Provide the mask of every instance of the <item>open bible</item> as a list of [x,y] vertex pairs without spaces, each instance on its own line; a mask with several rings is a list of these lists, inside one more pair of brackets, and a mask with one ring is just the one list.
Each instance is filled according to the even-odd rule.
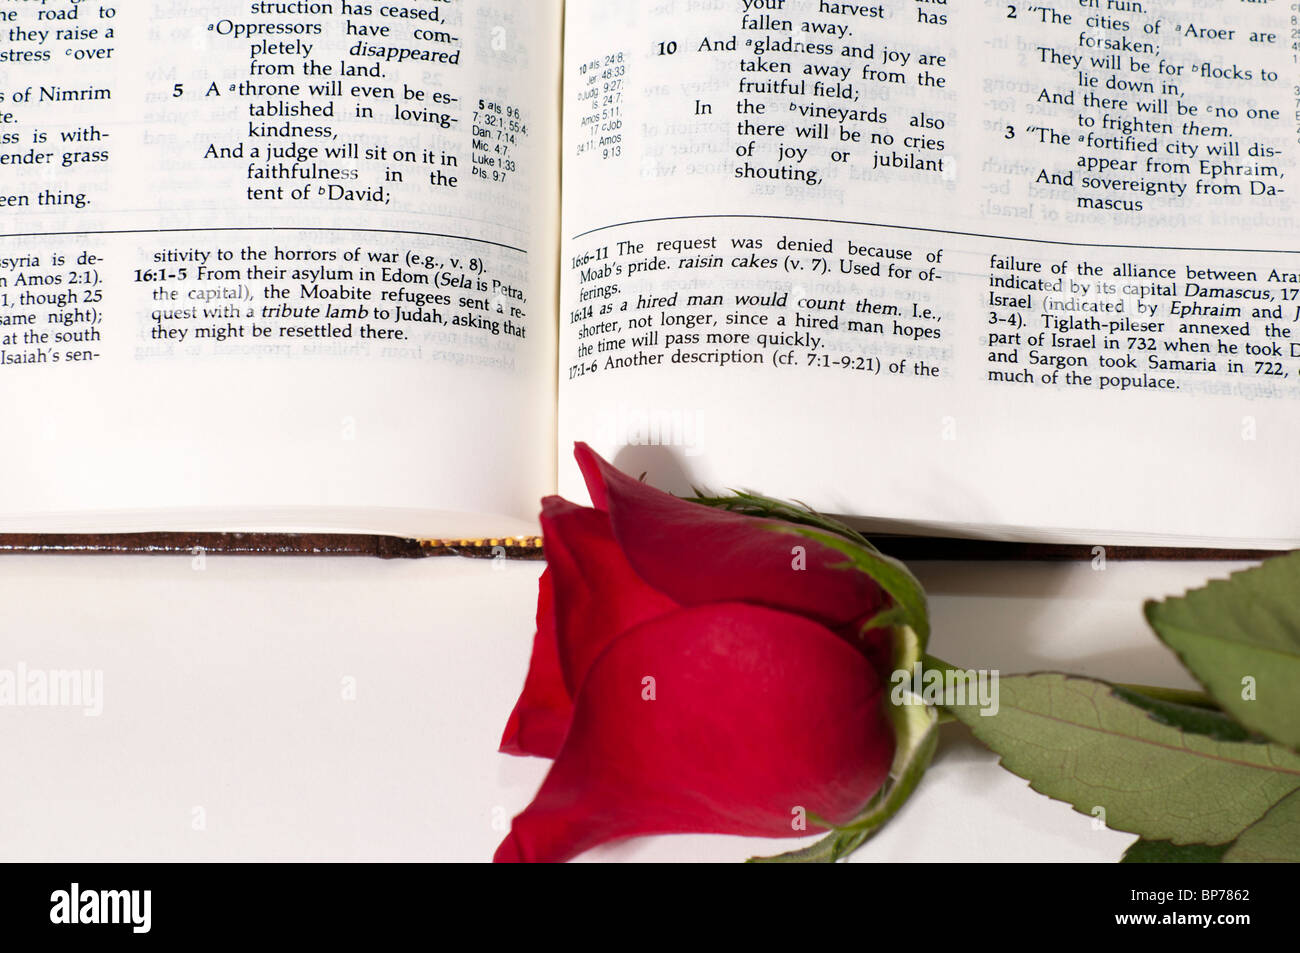
[[1063,543],[1288,548],[1300,542],[1300,40],[1293,25],[1300,4],[1097,0],[1030,6],[915,0],[392,0],[9,2],[0,8],[0,534],[191,531],[346,532],[443,539],[531,537],[539,498],[551,492],[586,499],[570,450],[577,439],[665,490],[751,488],[894,533]]

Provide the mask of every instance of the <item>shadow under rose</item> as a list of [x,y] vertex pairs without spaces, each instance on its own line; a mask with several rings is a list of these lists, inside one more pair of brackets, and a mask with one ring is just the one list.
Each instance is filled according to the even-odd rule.
[[[662,445],[644,445],[640,446],[625,446],[618,451],[612,462],[618,469],[659,489],[680,497],[696,495],[683,449]],[[702,487],[698,489],[714,489]]]

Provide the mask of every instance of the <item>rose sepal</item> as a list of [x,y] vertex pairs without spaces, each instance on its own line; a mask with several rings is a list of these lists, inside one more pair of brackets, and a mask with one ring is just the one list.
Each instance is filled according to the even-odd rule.
[[[809,815],[817,825],[828,829],[832,832],[808,848],[772,856],[751,858],[749,862],[764,863],[832,863],[845,858],[860,847],[884,826],[903,806],[915,791],[931,762],[938,743],[939,710],[911,691],[902,691],[896,701],[892,692],[889,713],[896,738],[895,753],[887,782],[871,799],[857,818],[845,825],[837,826]],[[895,626],[893,630],[895,671],[910,672],[923,656],[920,639],[910,626]]]
[[804,506],[799,506],[748,492],[738,492],[724,497],[704,495],[698,491],[692,502],[771,520],[771,531],[797,535],[831,548],[847,557],[847,562],[833,565],[827,568],[859,571],[873,579],[891,598],[893,604],[865,623],[861,631],[902,626],[912,628],[923,652],[928,643],[930,632],[927,603],[923,587],[903,562],[884,554],[860,533],[843,523]]

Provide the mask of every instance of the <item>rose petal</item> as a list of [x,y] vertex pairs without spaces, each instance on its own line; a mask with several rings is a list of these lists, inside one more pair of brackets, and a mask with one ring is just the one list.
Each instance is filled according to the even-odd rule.
[[533,658],[523,691],[508,724],[501,750],[514,754],[526,753],[553,758],[559,749],[572,712],[571,701],[592,662],[616,636],[639,623],[679,608],[677,603],[648,586],[632,569],[614,540],[606,513],[552,497],[543,501],[542,524],[548,565],[539,594],[538,633],[534,641]]
[[[885,780],[892,756],[893,736],[885,708],[884,683],[861,655],[817,623],[769,609],[733,603],[681,610],[640,625],[617,639],[591,668],[581,690],[565,743],[534,801],[514,821],[511,832],[496,853],[496,860],[563,861],[609,840],[648,834],[711,832],[753,836],[801,836],[818,830],[810,820],[805,831],[794,828],[798,808],[836,824],[851,820]],[[654,700],[643,697],[652,684]]]
[[521,694],[509,718],[500,746],[500,752],[515,755],[529,755],[554,758],[560,749],[572,714],[572,701],[564,685],[556,642],[552,575],[549,567],[540,578],[537,611],[537,626],[529,668]]
[[[774,522],[684,501],[627,476],[580,442],[574,450],[594,504],[609,513],[614,536],[633,568],[648,584],[684,605],[702,605],[724,601],[745,601],[807,616],[834,628],[875,613],[889,604],[889,598],[870,577],[856,570],[828,568],[846,562],[844,555],[815,541],[774,531]],[[796,547],[804,548],[806,567],[795,569]]]
[[650,586],[634,571],[615,539],[606,512],[579,506],[556,496],[543,500],[542,522],[547,562],[552,575],[555,595],[555,622],[560,665],[570,698],[575,696],[592,662],[602,653],[612,639],[636,625],[680,608],[679,604]]

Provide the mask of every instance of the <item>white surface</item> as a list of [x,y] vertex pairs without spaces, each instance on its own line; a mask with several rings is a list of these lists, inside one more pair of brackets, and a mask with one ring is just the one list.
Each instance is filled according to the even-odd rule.
[[[0,859],[35,861],[156,860],[488,860],[503,834],[499,825],[527,804],[550,762],[496,754],[500,734],[528,663],[538,565],[430,560],[208,558],[200,571],[186,557],[0,557],[0,668],[103,669],[103,715],[87,718],[79,709],[0,707]],[[1124,681],[1187,686],[1192,683],[1144,626],[1142,600],[1178,592],[1239,567],[1222,564],[1111,564],[1099,573],[1086,564],[917,564],[932,599],[935,654],[959,664],[1015,672],[1057,668]],[[1115,861],[1131,839],[1030,791],[957,727],[947,728],[936,763],[903,814],[855,857],[866,862],[999,860]],[[805,843],[694,836],[635,840],[593,851],[584,860],[734,860]],[[342,700],[345,678],[355,679],[356,701]],[[202,808],[206,829],[194,830],[195,808]]]

